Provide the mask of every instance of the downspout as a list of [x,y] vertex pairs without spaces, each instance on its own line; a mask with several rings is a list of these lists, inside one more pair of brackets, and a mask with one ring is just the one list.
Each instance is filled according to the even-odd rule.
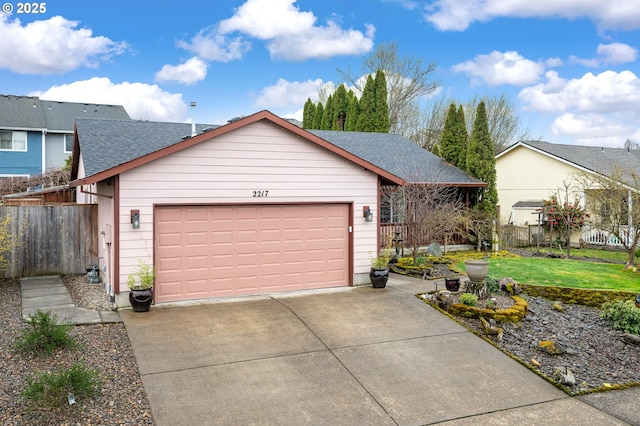
[[41,166],[42,170],[42,174],[46,174],[46,151],[45,140],[46,130],[42,130],[41,135],[41,144],[42,154],[41,156],[42,162]]
[[113,265],[113,272],[112,287],[114,294],[120,294],[120,258],[119,254],[120,246],[120,227],[119,212],[120,208],[119,175],[115,175],[114,178],[113,216],[113,237],[112,241],[113,245],[113,257],[112,261]]
[[80,187],[80,191],[85,194],[92,195],[96,195],[94,196],[101,197],[112,198],[114,197],[110,195],[102,194],[98,193],[84,190],[84,186],[82,184]]

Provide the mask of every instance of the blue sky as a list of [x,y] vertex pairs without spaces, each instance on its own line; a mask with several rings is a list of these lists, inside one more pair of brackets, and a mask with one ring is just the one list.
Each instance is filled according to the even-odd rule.
[[223,124],[229,119],[267,109],[281,116],[301,118],[301,109],[308,96],[315,100],[320,85],[342,83],[338,68],[360,71],[362,58],[381,43],[396,42],[402,54],[437,64],[432,76],[440,85],[436,92],[420,100],[424,106],[440,95],[462,103],[476,95],[507,95],[534,138],[560,143],[621,147],[627,138],[640,142],[640,70],[638,56],[640,41],[640,0],[316,0],[231,0],[227,1],[121,0],[52,0],[28,9],[13,1],[4,3],[0,15],[0,94],[36,95],[44,99],[76,102],[122,104],[134,119],[187,122],[190,117],[189,102],[196,101],[195,120],[202,123]]

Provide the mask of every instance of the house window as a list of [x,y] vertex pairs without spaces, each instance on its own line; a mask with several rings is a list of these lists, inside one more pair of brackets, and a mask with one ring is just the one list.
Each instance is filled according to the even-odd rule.
[[26,147],[27,133],[18,131],[0,131],[0,150],[9,151],[26,151]]
[[71,135],[65,134],[64,136],[63,134],[64,142],[64,152],[67,153],[71,153],[73,149],[73,135]]

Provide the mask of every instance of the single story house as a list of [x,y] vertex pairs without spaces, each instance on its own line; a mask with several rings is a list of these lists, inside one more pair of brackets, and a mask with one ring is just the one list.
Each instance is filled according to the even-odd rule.
[[75,119],[81,117],[116,119],[130,119],[123,106],[117,105],[93,104],[42,100],[37,97],[27,96],[0,95],[0,177],[26,177],[43,174],[54,169],[62,168],[72,151]]
[[117,306],[126,305],[127,276],[141,259],[155,266],[156,275],[154,298],[157,303],[222,296],[353,285],[369,283],[368,275],[371,259],[379,250],[380,185],[403,185],[406,181],[401,164],[410,162],[417,168],[443,168],[439,176],[458,179],[461,186],[480,187],[485,183],[471,178],[399,135],[390,134],[308,131],[267,111],[262,111],[221,126],[210,126],[125,120],[77,119],[73,153],[71,186],[76,187],[78,203],[98,203],[98,221],[102,238],[100,242],[100,269]]
[[[626,170],[640,170],[640,151],[620,148],[609,148],[575,145],[557,144],[541,141],[519,141],[496,155],[497,188],[501,215],[501,223],[519,226],[538,225],[539,211],[543,205],[543,201],[560,190],[564,201],[564,181],[571,186],[572,195],[578,197],[583,207],[588,199],[591,188],[586,188],[575,178],[581,174],[596,174],[609,176],[613,166],[621,167]],[[581,235],[576,234],[572,238],[572,242],[577,243]]]

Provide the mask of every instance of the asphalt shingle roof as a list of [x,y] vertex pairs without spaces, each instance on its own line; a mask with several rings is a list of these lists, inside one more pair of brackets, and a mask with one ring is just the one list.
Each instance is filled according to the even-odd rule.
[[[76,122],[86,177],[100,173],[180,142],[191,134],[191,124],[185,123],[153,122],[148,121],[89,119],[79,118]],[[482,186],[483,182],[468,175],[463,171],[449,164],[405,138],[396,134],[329,131],[312,130],[311,133],[375,166],[407,181],[416,182],[434,182],[473,186]],[[220,127],[215,125],[197,125],[198,135],[205,130]]]
[[75,119],[79,117],[92,118],[119,119],[129,120],[130,118],[124,107],[117,105],[91,104],[41,100],[37,97],[6,95],[0,95],[0,128],[15,129],[45,129],[51,132],[73,132]]
[[[76,122],[85,171],[87,177],[115,167],[177,143],[191,135],[191,124],[187,123],[156,122],[133,120],[121,120],[89,119],[79,118]],[[208,129],[219,127],[215,125],[197,125],[196,129],[199,134]]]
[[117,105],[93,104],[48,101],[42,100],[41,103],[48,129],[52,131],[73,131],[76,118],[90,118],[113,119],[129,120],[130,118],[123,106]]
[[309,130],[310,132],[376,166],[409,182],[420,183],[445,183],[474,186],[483,185],[482,181],[472,177],[462,170],[448,163],[399,134],[359,132],[316,130]]
[[41,107],[39,98],[35,97],[20,96],[4,95],[0,95],[0,128],[11,129],[46,129],[46,121]]
[[521,141],[520,144],[527,145],[531,147],[547,153],[588,170],[609,176],[614,165],[626,170],[640,171],[640,150],[627,150],[623,148],[607,148],[587,146],[557,144],[541,141]]

